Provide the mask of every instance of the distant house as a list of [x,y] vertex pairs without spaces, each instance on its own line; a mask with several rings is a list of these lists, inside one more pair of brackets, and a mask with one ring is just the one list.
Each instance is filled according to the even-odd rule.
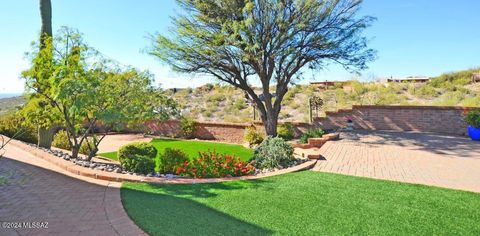
[[310,85],[316,87],[320,89],[326,89],[338,86],[338,87],[342,87],[342,88],[348,85],[350,81],[319,81],[315,82],[310,82]]
[[387,79],[387,82],[396,83],[427,83],[430,79],[429,77],[417,76],[409,76],[411,77],[399,78],[391,78]]
[[472,78],[472,82],[477,83],[475,82],[480,82],[480,72],[476,73],[473,73]]

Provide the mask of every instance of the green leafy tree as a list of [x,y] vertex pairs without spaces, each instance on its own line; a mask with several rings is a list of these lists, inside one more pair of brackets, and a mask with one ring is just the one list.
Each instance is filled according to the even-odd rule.
[[[33,61],[32,69],[22,72],[31,93],[30,98],[40,97],[49,103],[40,109],[47,109],[47,113],[58,115],[58,119],[66,131],[73,158],[77,158],[82,144],[86,143],[89,150],[88,159],[92,158],[98,150],[98,145],[112,129],[126,122],[157,118],[164,118],[175,112],[174,103],[161,95],[161,91],[152,86],[153,78],[149,72],[139,72],[132,68],[121,68],[110,60],[106,60],[102,55],[84,43],[78,31],[64,27],[58,32],[56,37],[41,50],[35,50],[30,54]],[[39,106],[32,106],[32,110],[41,114]],[[40,115],[42,119],[52,118]]]
[[[374,51],[367,48],[366,40],[360,33],[372,23],[373,17],[357,17],[362,0],[242,0],[210,1],[176,0],[185,13],[173,19],[172,37],[158,35],[150,52],[154,56],[172,66],[174,70],[186,73],[200,73],[205,74],[244,90],[256,104],[268,135],[276,136],[277,123],[282,101],[292,81],[300,76],[303,68],[321,69],[329,62],[337,63],[352,71],[365,69],[368,62],[374,59]],[[261,84],[262,90],[261,94],[255,94],[252,84]]]

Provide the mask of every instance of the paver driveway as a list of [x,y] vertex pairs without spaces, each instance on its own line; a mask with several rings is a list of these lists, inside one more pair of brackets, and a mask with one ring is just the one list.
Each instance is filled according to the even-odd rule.
[[[139,235],[144,234],[128,217],[123,209],[118,187],[112,187],[112,183],[104,181],[99,181],[95,184],[76,179],[56,172],[23,163],[22,161],[30,158],[29,162],[52,170],[61,171],[56,167],[38,158],[35,158],[28,153],[9,144],[5,157],[0,159],[0,235]],[[48,228],[28,228],[23,222],[33,226],[34,222],[48,222]],[[15,226],[14,222],[22,224],[21,228],[14,229],[10,228]]]
[[432,134],[378,131],[372,132],[360,131],[341,133],[341,140],[326,143],[320,150],[325,160],[320,160],[312,170],[367,177],[430,185],[449,188],[480,192],[480,142],[475,142],[463,137],[455,137]]

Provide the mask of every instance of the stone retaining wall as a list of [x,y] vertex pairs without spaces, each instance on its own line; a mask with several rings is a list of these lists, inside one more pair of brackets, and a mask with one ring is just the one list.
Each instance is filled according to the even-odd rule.
[[[320,127],[326,130],[338,130],[346,127],[346,117],[350,117],[354,120],[354,129],[411,131],[441,133],[455,135],[465,135],[467,126],[463,119],[466,111],[479,108],[457,107],[423,106],[353,106],[352,109],[344,109],[333,112],[326,112],[327,117],[316,118],[313,124],[305,123],[293,122],[295,129],[295,137],[298,137],[309,128]],[[251,125],[246,123],[229,123],[199,122],[194,137],[200,139],[242,144],[245,128]],[[173,120],[164,122],[147,122],[147,126],[154,134],[169,137],[181,137],[181,129],[178,121]],[[253,123],[261,132],[265,133],[263,125],[259,122]]]
[[346,127],[346,117],[350,117],[354,120],[354,129],[379,130],[415,131],[417,132],[429,132],[456,135],[466,135],[467,125],[464,120],[464,116],[467,111],[480,108],[462,107],[428,106],[354,106],[350,109],[340,110],[336,112],[327,112],[325,117],[319,118],[315,120],[315,126],[323,127],[326,129],[337,129]]
[[[206,140],[215,140],[223,142],[233,143],[244,144],[244,133],[246,128],[252,125],[247,123],[227,123],[205,122],[198,122],[196,131],[194,135],[195,138]],[[170,137],[182,137],[179,121],[172,120],[170,121],[161,122],[151,121],[146,124],[153,134]],[[300,123],[294,122],[293,124],[295,131],[295,136],[298,137],[309,128],[313,126],[307,123]],[[257,129],[265,134],[265,130],[261,122],[255,122],[254,124]]]

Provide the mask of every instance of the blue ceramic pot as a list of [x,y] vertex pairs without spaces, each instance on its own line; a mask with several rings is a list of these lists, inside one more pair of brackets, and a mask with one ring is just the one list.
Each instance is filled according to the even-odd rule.
[[472,126],[469,126],[468,129],[468,133],[471,139],[475,141],[480,141],[480,128],[476,128]]

